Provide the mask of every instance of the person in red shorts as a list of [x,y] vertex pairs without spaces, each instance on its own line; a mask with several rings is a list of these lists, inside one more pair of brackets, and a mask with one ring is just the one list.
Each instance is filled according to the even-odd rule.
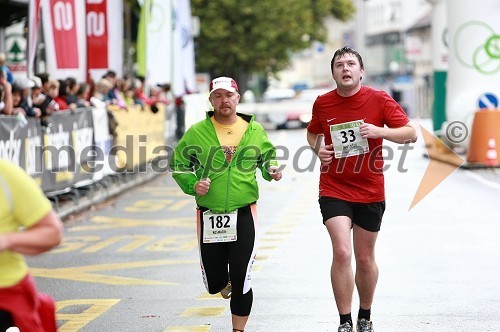
[[[331,69],[333,78],[337,85],[336,89],[317,97],[313,106],[312,119],[307,129],[307,141],[321,161],[321,172],[319,186],[319,202],[324,224],[329,232],[333,249],[333,260],[331,270],[331,279],[333,291],[340,317],[339,332],[353,332],[351,309],[354,287],[356,283],[360,301],[356,330],[360,332],[372,332],[371,309],[378,276],[378,268],[375,261],[374,248],[385,208],[382,144],[384,139],[397,143],[415,142],[417,138],[416,131],[400,105],[386,93],[360,84],[364,73],[364,67],[362,59],[358,52],[348,47],[343,47],[335,52],[331,61]],[[353,274],[351,261],[353,250],[356,263],[356,270]]]
[[6,160],[0,160],[0,324],[0,331],[4,331],[10,327],[16,326],[20,331],[33,332],[56,332],[55,301],[49,296],[37,291],[33,278],[29,274],[24,255],[36,255],[47,251],[59,244],[62,237],[62,223],[52,208],[51,204],[35,181],[19,167]]

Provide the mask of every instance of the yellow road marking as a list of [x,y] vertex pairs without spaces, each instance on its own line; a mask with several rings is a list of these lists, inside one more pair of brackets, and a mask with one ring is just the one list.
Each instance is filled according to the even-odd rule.
[[56,302],[57,312],[72,306],[83,306],[88,307],[80,313],[56,313],[57,320],[67,321],[63,325],[58,328],[59,332],[77,332],[91,321],[105,312],[120,301],[119,299],[80,299],[76,300],[72,300],[60,301]]
[[54,249],[49,252],[51,254],[59,253],[63,253],[75,251],[80,249],[87,245],[90,242],[96,242],[101,240],[101,237],[97,236],[76,236],[74,237],[64,237],[62,243],[58,247]]
[[289,230],[285,230],[281,231],[279,230],[273,231],[272,229],[271,231],[267,231],[266,234],[267,236],[267,234],[272,235],[288,235],[292,232]]
[[198,247],[198,241],[195,234],[172,236],[166,237],[148,246],[146,249],[150,251],[160,251],[164,252],[179,251],[188,251]]
[[210,326],[205,325],[202,325],[198,326],[175,326],[169,327],[165,330],[163,331],[168,332],[209,332],[211,328]]
[[151,219],[146,220],[100,216],[96,216],[91,219],[92,222],[99,224],[97,225],[77,226],[69,228],[70,232],[107,229],[112,228],[119,228],[134,227],[147,226],[170,227],[176,227],[193,229],[197,226],[194,217],[175,218],[151,220]]
[[119,252],[129,252],[134,250],[149,242],[155,238],[154,236],[138,235],[125,235],[121,236],[114,236],[98,243],[81,251],[87,253],[92,252],[96,252],[123,240],[128,240],[136,238],[131,243],[122,247],[117,250]]
[[261,250],[273,250],[277,249],[277,246],[271,246],[267,245],[269,246],[260,246],[258,247],[258,251]]
[[51,254],[64,253],[76,251],[80,250],[85,253],[91,253],[100,251],[119,242],[123,242],[130,241],[130,243],[122,246],[115,251],[118,252],[129,252],[136,250],[150,242],[153,242],[144,248],[145,250],[152,251],[170,252],[187,251],[197,248],[198,244],[195,232],[189,234],[169,236],[160,239],[154,242],[155,236],[143,235],[122,235],[114,236],[104,239],[99,236],[66,236],[61,244],[55,249],[49,252]]
[[264,242],[279,242],[285,240],[285,238],[276,238],[264,237],[260,239],[259,240],[259,241]]
[[180,188],[174,187],[171,188],[167,187],[146,187],[141,189],[141,191],[146,192],[150,195],[156,197],[186,197],[186,195]]
[[177,283],[153,280],[124,277],[92,273],[88,273],[95,271],[102,271],[121,270],[148,267],[157,266],[198,263],[198,260],[153,260],[149,261],[145,261],[121,263],[104,264],[65,268],[48,269],[44,268],[31,268],[30,270],[34,276],[57,279],[73,280],[85,282],[98,283],[114,285],[177,285]]
[[131,205],[125,208],[124,211],[129,212],[146,212],[144,213],[156,212],[164,210],[171,211],[176,211],[189,205],[193,205],[193,201],[190,197],[185,199],[178,200],[166,199],[146,199],[134,201]]
[[226,307],[191,307],[186,309],[183,313],[181,313],[180,317],[185,317],[204,316],[220,316],[226,311]]
[[197,300],[212,300],[217,299],[226,300],[219,294],[221,293],[214,294],[210,294],[207,292],[202,292],[197,298]]
[[193,204],[193,200],[191,199],[187,199],[185,200],[180,200],[170,205],[168,209],[170,211],[178,211],[184,209],[188,206]]

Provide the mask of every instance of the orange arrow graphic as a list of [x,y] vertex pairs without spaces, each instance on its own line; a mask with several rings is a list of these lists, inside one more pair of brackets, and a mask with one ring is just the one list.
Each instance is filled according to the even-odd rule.
[[451,163],[447,163],[430,158],[430,161],[413,199],[408,211],[412,209],[417,204],[448,176],[463,164],[466,161],[448,147],[438,138],[425,129],[424,127],[420,126],[421,131],[424,139],[427,153],[429,156],[428,146],[432,146],[438,140],[441,144],[444,152]]

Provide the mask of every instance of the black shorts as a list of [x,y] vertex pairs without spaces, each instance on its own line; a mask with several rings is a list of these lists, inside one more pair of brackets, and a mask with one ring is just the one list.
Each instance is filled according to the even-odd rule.
[[318,199],[324,223],[330,218],[338,216],[346,216],[350,218],[353,223],[368,231],[377,232],[380,230],[382,219],[385,209],[385,201],[372,203],[360,203],[350,202],[335,198],[322,196]]

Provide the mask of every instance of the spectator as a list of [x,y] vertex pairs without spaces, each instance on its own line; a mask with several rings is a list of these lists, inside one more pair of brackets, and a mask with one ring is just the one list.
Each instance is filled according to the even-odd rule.
[[42,89],[41,89],[43,94],[46,95],[48,95],[50,83],[50,75],[47,73],[41,73],[36,76],[40,78],[42,85],[41,84]]
[[[79,88],[79,84],[76,80],[76,79],[72,77],[68,77],[65,82],[66,84],[66,103],[69,105],[74,104],[76,109],[78,99],[76,96],[76,94]],[[70,108],[74,108],[72,107],[70,106]]]
[[12,87],[10,83],[8,81],[5,72],[6,71],[0,70],[0,88],[1,86],[0,95],[0,114],[9,115],[13,114],[12,113]]
[[40,117],[41,113],[39,109],[33,109],[29,104],[27,99],[24,94],[24,90],[22,86],[15,82],[12,86],[12,97],[13,111],[13,115],[21,114],[27,117]]
[[[112,83],[108,80],[103,78],[97,82],[95,89],[94,96],[95,97],[101,101],[105,101],[105,96],[107,96],[109,92],[113,87]],[[109,102],[109,98],[107,101]]]
[[104,79],[108,80],[111,84],[111,86],[115,86],[117,79],[117,77],[116,72],[112,70],[108,70],[102,77],[102,79]]
[[3,70],[5,73],[6,78],[9,83],[12,84],[13,84],[14,80],[13,76],[9,69],[5,64],[6,58],[5,53],[1,52],[0,53],[0,70]]
[[42,122],[42,125],[44,125],[46,116],[50,115],[58,110],[58,104],[50,97],[44,94],[42,90],[42,84],[43,86],[42,80],[38,77],[34,75],[33,79],[34,85],[31,91],[31,95],[33,107],[39,109]]
[[59,81],[58,96],[54,99],[59,105],[60,110],[62,110],[75,109],[77,104],[73,103],[68,104],[66,100],[67,94],[67,85],[65,80],[58,79],[58,83]]
[[115,80],[114,81],[103,78],[102,80],[107,81],[111,84],[115,84],[109,88],[107,92],[103,97],[104,101],[108,104],[115,105],[121,108],[126,108],[126,103],[124,99],[120,96],[119,89],[117,88],[119,81]]
[[76,103],[77,107],[86,107],[90,106],[90,102],[87,99],[87,98],[89,91],[89,87],[90,86],[85,83],[80,83],[77,91],[76,92]]
[[[58,245],[61,241],[63,226],[59,218],[53,210],[51,204],[35,181],[30,177],[19,167],[6,160],[0,160],[0,295],[0,332],[14,325],[22,331],[41,332],[55,332],[57,328],[55,313],[55,301],[49,296],[37,291],[34,281],[30,274],[23,255],[36,255],[45,252]],[[29,204],[25,203],[29,196]]]
[[64,99],[60,98],[59,95],[60,86],[60,82],[56,80],[50,80],[48,84],[48,92],[47,96],[48,96],[56,102],[57,106],[57,111],[59,111],[67,109],[67,105]]
[[134,105],[133,91],[131,81],[129,78],[124,78],[122,79],[117,81],[117,84],[118,94],[125,104],[125,106],[130,106]]
[[144,92],[144,87],[145,81],[144,77],[139,77],[133,82],[135,83],[134,90],[134,100],[135,104],[140,105],[144,108],[146,105],[150,106],[154,104],[154,100],[153,102]]

